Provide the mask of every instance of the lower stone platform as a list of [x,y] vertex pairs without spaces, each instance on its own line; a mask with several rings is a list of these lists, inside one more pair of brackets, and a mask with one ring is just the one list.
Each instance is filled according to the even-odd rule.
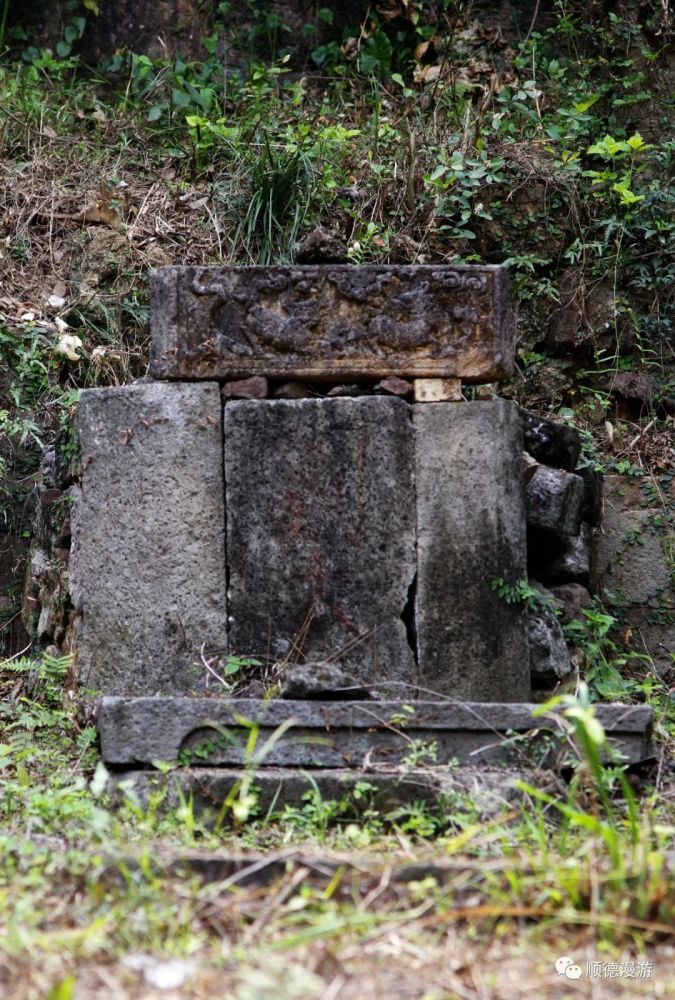
[[191,800],[195,813],[206,826],[228,822],[241,803],[246,803],[246,810],[253,808],[258,816],[280,814],[286,806],[302,808],[309,793],[318,791],[323,802],[337,802],[354,819],[370,810],[375,810],[385,819],[400,809],[419,804],[451,814],[471,813],[472,819],[489,819],[512,808],[527,796],[519,787],[520,781],[564,797],[564,782],[550,771],[518,768],[435,765],[424,767],[327,768],[320,770],[272,767],[253,769],[213,767],[180,767],[165,773],[154,770],[133,770],[112,774],[110,788],[118,797],[131,795],[147,809],[151,802],[158,811],[172,810]]
[[[555,719],[533,715],[536,705],[528,704],[433,701],[309,701],[171,697],[137,698],[105,697],[100,704],[98,719],[103,761],[114,768],[150,767],[157,762],[174,762],[186,767],[253,767],[260,772],[267,768],[344,769],[360,772],[385,768],[503,763],[536,765],[561,759],[565,751]],[[609,744],[629,762],[649,756],[652,712],[648,707],[613,704],[595,705],[596,717],[606,731]]]

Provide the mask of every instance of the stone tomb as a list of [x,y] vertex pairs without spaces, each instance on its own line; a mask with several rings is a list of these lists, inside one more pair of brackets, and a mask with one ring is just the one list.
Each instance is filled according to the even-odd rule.
[[[151,373],[159,380],[83,392],[77,416],[82,470],[73,523],[70,594],[81,617],[77,659],[82,685],[103,695],[99,721],[104,761],[117,768],[147,768],[158,758],[221,767],[242,766],[246,725],[281,734],[274,753],[256,767],[355,769],[402,761],[411,747],[406,725],[414,715],[414,739],[437,743],[437,763],[506,759],[502,735],[531,727],[526,609],[502,600],[491,585],[497,577],[514,583],[526,576],[525,498],[522,482],[522,426],[516,407],[506,401],[409,403],[392,396],[372,394],[372,380],[393,375],[426,380],[416,399],[447,399],[447,384],[503,378],[512,370],[516,342],[503,268],[309,266],[290,268],[168,268],[153,272]],[[306,700],[265,699],[260,681],[252,697],[231,699],[218,680],[231,657],[256,658],[272,695],[284,694],[284,678],[299,666],[310,679]],[[233,400],[221,383],[252,376],[312,381],[311,398]],[[611,736],[633,757],[647,750],[648,711],[603,708]],[[345,399],[322,394],[343,379],[371,382]]]

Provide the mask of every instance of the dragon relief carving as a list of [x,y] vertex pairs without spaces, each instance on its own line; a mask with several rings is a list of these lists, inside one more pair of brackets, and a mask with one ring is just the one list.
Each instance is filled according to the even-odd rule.
[[[220,355],[255,357],[268,355],[271,350],[289,356],[304,356],[322,351],[333,353],[363,353],[377,358],[391,351],[407,354],[423,351],[437,357],[456,353],[457,343],[448,343],[445,332],[449,324],[453,329],[453,341],[464,343],[473,336],[481,320],[481,312],[470,305],[448,302],[445,308],[428,309],[429,291],[431,285],[450,291],[468,290],[473,298],[489,291],[488,276],[441,268],[430,272],[430,279],[406,286],[398,272],[386,270],[355,288],[354,277],[329,269],[308,288],[306,272],[292,269],[256,281],[248,275],[249,287],[241,282],[248,277],[244,271],[225,274],[223,281],[202,281],[203,271],[197,271],[189,287],[194,296],[214,298],[209,310],[213,338],[201,345]],[[333,285],[333,295],[327,298],[320,288],[321,278]],[[374,315],[363,317],[365,302],[377,307]],[[387,300],[394,307],[393,311],[406,318],[398,319],[386,312]]]

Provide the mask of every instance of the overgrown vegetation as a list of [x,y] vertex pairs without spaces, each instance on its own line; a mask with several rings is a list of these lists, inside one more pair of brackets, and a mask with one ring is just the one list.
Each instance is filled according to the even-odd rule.
[[[674,520],[666,493],[673,476],[673,184],[671,12],[661,1],[607,5],[560,0],[536,22],[505,25],[489,3],[386,0],[338,31],[339,5],[320,6],[310,24],[292,32],[275,6],[251,0],[243,5],[220,3],[200,60],[120,49],[95,69],[80,55],[99,13],[96,2],[71,3],[60,36],[48,46],[11,20],[10,4],[0,2],[0,491],[3,532],[29,532],[39,457],[68,423],[81,387],[124,383],[144,374],[147,352],[147,271],[167,263],[279,263],[295,260],[298,241],[320,223],[337,235],[350,262],[509,262],[514,272],[520,322],[519,366],[506,395],[581,427],[587,464],[636,478],[656,493],[663,517],[643,530],[670,531]],[[94,719],[69,680],[67,659],[24,652],[2,665],[0,936],[5,950],[0,989],[13,997],[147,996],[168,973],[156,956],[180,958],[188,995],[362,997],[365,980],[387,995],[428,996],[555,994],[554,959],[655,962],[654,975],[597,981],[598,995],[667,995],[672,925],[672,793],[667,786],[673,710],[669,684],[629,642],[619,603],[594,607],[565,629],[579,647],[586,684],[550,706],[570,738],[571,776],[567,788],[525,789],[525,805],[478,823],[474,802],[463,794],[435,809],[415,802],[388,816],[373,807],[366,781],[354,797],[328,803],[316,792],[279,815],[260,815],[254,777],[235,790],[217,831],[208,828],[189,800],[171,808],[157,795],[143,803],[130,794],[113,810],[97,760]],[[300,845],[336,859],[328,871],[296,854],[268,888],[209,883],[157,867],[161,852],[189,848],[296,850]],[[640,780],[601,755],[607,747],[591,708],[598,698],[647,702],[655,707],[658,759]],[[437,867],[406,883],[394,881],[393,866],[432,857]],[[507,600],[538,600],[528,583],[493,582]],[[2,602],[0,625],[9,634],[18,610],[17,596]],[[249,664],[223,664],[228,685],[245,674]],[[472,390],[489,398],[496,386]]]
[[[483,987],[508,993],[518,977],[549,996],[556,957],[570,953],[584,966],[593,959],[651,968],[644,982],[595,984],[632,995],[652,995],[656,984],[667,992],[672,883],[667,857],[673,831],[667,803],[658,792],[633,788],[619,761],[613,760],[584,688],[542,706],[541,713],[553,713],[569,742],[569,760],[574,762],[566,791],[542,771],[537,786],[523,784],[523,805],[497,808],[489,821],[480,819],[473,794],[458,792],[433,806],[415,801],[387,811],[372,808],[373,786],[364,780],[339,801],[325,801],[316,789],[307,793],[303,805],[259,812],[253,767],[247,788],[238,788],[219,824],[207,826],[189,798],[168,809],[164,792],[150,793],[142,802],[129,787],[112,808],[89,717],[61,693],[69,663],[45,655],[39,663],[20,659],[8,665],[3,693],[4,741],[0,752],[3,879],[8,888],[0,897],[5,976],[16,996],[73,997],[95,991],[101,981],[138,997],[173,971],[189,996],[207,996],[214,988],[244,999],[276,987],[284,996],[315,997],[341,977],[346,997],[362,996],[363,979],[353,979],[355,968],[379,989],[394,981],[380,967],[385,959],[410,996],[447,997]],[[200,857],[223,850],[265,852],[263,861],[255,853],[248,864],[267,875],[245,885],[245,872],[224,868],[221,879],[200,881]],[[275,956],[285,956],[298,980],[293,993]],[[172,858],[194,852],[194,870],[171,868]],[[420,959],[425,963],[424,995],[415,983]],[[27,990],[19,985],[30,969]],[[411,872],[400,882],[398,870]]]

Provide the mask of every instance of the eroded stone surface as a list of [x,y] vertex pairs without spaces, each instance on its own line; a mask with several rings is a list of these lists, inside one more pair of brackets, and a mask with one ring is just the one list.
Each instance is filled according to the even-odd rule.
[[584,621],[584,611],[590,608],[592,599],[588,590],[580,584],[572,582],[549,587],[548,591],[557,603],[560,611],[560,624],[564,625],[574,620]]
[[452,378],[481,382],[508,377],[512,372],[515,353],[515,327],[508,299],[508,272],[501,266],[310,265],[290,267],[177,267],[157,269],[151,275],[151,374],[161,378],[241,378],[257,374],[280,378],[383,378],[391,375]]
[[[191,751],[195,751],[192,763],[198,766],[240,764],[244,759],[248,729],[241,724],[242,718],[259,726],[259,748],[282,725],[293,719],[293,725],[257,762],[266,768],[278,766],[359,767],[396,763],[410,752],[411,742],[435,740],[439,751],[435,763],[442,764],[455,757],[462,761],[505,760],[509,750],[499,745],[498,734],[556,727],[554,721],[532,716],[533,704],[415,702],[411,713],[404,702],[340,702],[187,698],[103,698],[98,715],[103,761],[115,766],[176,760],[180,754],[189,760]],[[651,709],[643,706],[597,705],[596,713],[611,741],[617,741],[631,755],[645,756],[649,745]]]
[[673,585],[673,527],[675,523],[675,490],[671,480],[646,479],[636,482],[620,475],[605,478],[605,500],[602,532],[599,537],[596,576],[596,583],[601,596],[612,599],[632,633],[632,648],[637,652],[649,654],[659,669],[667,670],[672,667],[672,652],[675,647],[675,589]]
[[538,687],[552,686],[571,672],[572,668],[569,651],[567,647],[561,625],[556,613],[557,604],[552,593],[539,585],[535,584],[541,599],[536,610],[530,611],[528,631],[531,673],[534,685]]
[[504,401],[489,402],[445,403],[415,407],[418,558],[417,620],[421,685],[431,691],[470,701],[527,701],[530,693],[526,615],[521,605],[503,602],[490,584],[499,577],[512,584],[526,576],[525,516],[521,483],[522,433],[516,406]]
[[207,653],[226,652],[225,569],[221,415],[220,391],[215,384],[143,384],[119,388],[83,390],[77,415],[81,455],[82,483],[74,517],[70,584],[73,603],[83,616],[79,643],[79,669],[82,686],[106,694],[165,693],[190,690],[203,672],[199,651],[204,643]]
[[[375,766],[364,771],[349,768],[323,769],[268,767],[257,770],[255,780],[258,807],[264,815],[269,809],[282,814],[285,805],[300,807],[306,806],[308,793],[318,788],[324,802],[341,801],[352,795],[355,810],[365,811],[373,809],[382,815],[399,810],[403,804],[423,801],[434,809],[448,797],[453,818],[468,810],[467,822],[475,823],[477,816],[490,819],[523,800],[526,794],[519,783],[542,784],[549,790],[556,788],[563,798],[567,789],[553,773],[527,767],[475,766],[473,761],[461,768],[398,768],[379,771]],[[232,791],[248,776],[244,769],[217,767],[180,768],[164,773],[146,770],[128,771],[110,777],[109,789],[123,786],[122,801],[127,801],[129,785],[145,807],[151,798],[160,811],[178,808],[187,801],[192,802],[201,822],[221,828],[231,814]],[[289,871],[290,858],[267,853],[265,862],[252,863],[248,858],[239,860],[248,870],[236,882],[265,884]],[[210,850],[199,862],[182,862],[175,867],[184,873],[186,869],[217,882],[230,876],[230,884],[234,883],[233,872]],[[406,865],[404,878],[418,881],[431,874],[440,885],[443,871],[435,864]],[[335,871],[322,851],[319,870],[323,873]],[[363,886],[364,858],[358,855],[358,883]],[[365,780],[370,787],[367,795],[354,793]],[[394,884],[398,875],[389,862],[387,877]],[[162,864],[153,848],[152,865]],[[342,855],[339,865],[342,870],[350,865]],[[147,850],[143,859],[143,871],[147,873]],[[124,858],[128,868],[134,867],[130,858]],[[457,875],[456,862],[451,876]],[[308,859],[296,858],[302,864]]]
[[580,457],[581,441],[578,430],[564,423],[550,420],[519,407],[523,428],[525,450],[539,462],[573,472]]
[[231,652],[280,662],[306,659],[335,661],[360,683],[368,685],[385,681],[414,684],[418,676],[403,617],[415,575],[415,501],[413,479],[413,432],[407,404],[396,398],[368,398],[228,403],[225,409],[225,462]]
[[553,533],[557,535],[572,536],[576,535],[580,529],[584,491],[584,484],[581,478],[558,469],[540,466],[528,483],[526,489],[527,522],[531,527]]

